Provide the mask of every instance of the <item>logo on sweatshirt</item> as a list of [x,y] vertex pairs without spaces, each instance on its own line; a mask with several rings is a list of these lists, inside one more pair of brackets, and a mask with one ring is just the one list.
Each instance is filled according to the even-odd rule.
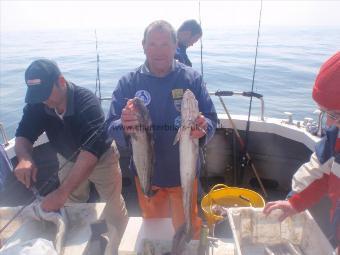
[[174,104],[175,107],[178,112],[182,111],[181,110],[181,104],[184,92],[184,90],[182,89],[173,89],[172,92],[172,96]]
[[142,100],[143,101],[145,106],[147,106],[151,101],[151,96],[149,92],[145,90],[139,90],[135,93],[135,97],[136,97]]

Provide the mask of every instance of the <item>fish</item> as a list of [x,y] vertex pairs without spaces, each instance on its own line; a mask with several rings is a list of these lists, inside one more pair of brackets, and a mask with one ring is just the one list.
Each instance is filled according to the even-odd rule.
[[183,95],[181,106],[181,125],[175,138],[174,145],[179,141],[180,167],[180,175],[182,192],[185,221],[183,225],[178,228],[173,238],[171,255],[177,255],[182,254],[185,249],[187,244],[192,238],[192,224],[191,217],[192,207],[193,187],[196,174],[197,164],[199,152],[199,140],[191,137],[191,129],[196,128],[196,120],[199,115],[198,103],[194,95],[190,90],[186,90]]
[[142,190],[145,196],[149,197],[153,196],[156,192],[152,188],[152,180],[154,169],[155,157],[154,148],[154,144],[152,128],[152,123],[149,112],[147,108],[141,99],[135,97],[132,99],[132,103],[137,111],[137,117],[140,124],[135,131],[131,136],[132,152],[133,162],[135,166],[140,184]]

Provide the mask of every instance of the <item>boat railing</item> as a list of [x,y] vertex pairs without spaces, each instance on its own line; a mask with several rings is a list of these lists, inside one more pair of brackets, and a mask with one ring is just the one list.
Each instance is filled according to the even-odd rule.
[[215,92],[209,92],[209,95],[213,96],[222,97],[231,96],[238,95],[236,96],[253,97],[259,99],[261,103],[261,120],[264,121],[264,102],[263,95],[258,93],[252,92],[243,92],[225,91],[217,91]]
[[[209,95],[213,96],[222,97],[238,95],[237,96],[251,97],[251,96],[260,100],[261,104],[261,120],[264,121],[264,102],[263,95],[258,93],[252,92],[243,92],[225,91],[218,91],[214,92],[209,92]],[[110,97],[102,97],[101,100],[103,101],[112,100],[112,98]]]
[[0,123],[0,130],[2,137],[4,146],[7,146],[9,143],[8,137],[7,137],[5,129],[2,123]]

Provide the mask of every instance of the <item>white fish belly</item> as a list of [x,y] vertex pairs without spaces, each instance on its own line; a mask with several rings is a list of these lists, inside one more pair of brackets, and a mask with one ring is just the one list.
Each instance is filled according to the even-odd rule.
[[152,162],[151,158],[152,158],[150,147],[146,132],[138,132],[137,131],[136,136],[137,139],[133,138],[131,139],[133,154],[133,161],[136,168],[140,184],[143,190],[143,192],[147,192],[151,183],[150,177],[152,169],[151,161]]
[[191,225],[191,218],[193,186],[194,181],[196,173],[198,153],[198,140],[190,138],[190,128],[189,128],[183,132],[180,142],[180,169],[181,183],[183,198],[183,204],[185,219],[187,227],[186,226],[186,231],[190,231]]

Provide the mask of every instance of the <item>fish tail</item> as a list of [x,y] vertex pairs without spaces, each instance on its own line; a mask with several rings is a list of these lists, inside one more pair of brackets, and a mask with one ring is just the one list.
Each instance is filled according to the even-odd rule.
[[171,253],[171,255],[181,255],[185,249],[185,248],[187,244],[191,239],[191,234],[190,230],[188,234],[187,229],[187,225],[185,222],[183,225],[178,228],[173,238]]

